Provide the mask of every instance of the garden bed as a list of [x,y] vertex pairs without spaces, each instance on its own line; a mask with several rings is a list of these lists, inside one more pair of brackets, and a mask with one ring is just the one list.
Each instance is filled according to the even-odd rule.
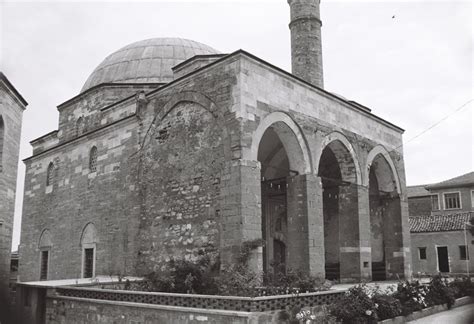
[[[441,304],[443,305],[438,305],[426,308],[406,316],[400,316],[393,318],[377,322],[380,324],[400,324],[415,320],[435,314],[441,312],[445,311],[449,309],[447,304]],[[466,296],[456,299],[452,307],[453,308],[463,306],[469,304],[474,303],[474,297]]]

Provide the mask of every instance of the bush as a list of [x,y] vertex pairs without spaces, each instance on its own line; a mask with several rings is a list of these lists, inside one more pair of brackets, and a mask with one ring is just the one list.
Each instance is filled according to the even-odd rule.
[[215,267],[210,264],[209,258],[203,257],[195,263],[193,262],[180,259],[176,260],[171,260],[166,266],[164,270],[150,273],[145,278],[145,280],[142,284],[142,289],[148,291],[154,291],[174,293],[214,294],[218,292],[215,276]]
[[427,303],[430,305],[434,305],[447,304],[448,308],[451,308],[455,300],[454,294],[455,290],[449,286],[447,280],[440,275],[435,275],[431,280],[428,286],[428,290],[426,296]]
[[474,284],[469,277],[465,276],[463,277],[457,278],[449,284],[449,287],[452,287],[455,298],[458,298],[466,296],[470,296],[474,297]]
[[377,291],[372,298],[372,300],[376,307],[377,316],[379,321],[400,316],[402,313],[402,306],[399,300],[394,297],[390,295],[383,294]]
[[426,287],[415,280],[416,281],[407,281],[399,282],[397,286],[397,290],[394,292],[393,297],[399,300],[402,306],[402,315],[407,315],[427,307],[426,297],[427,291]]
[[365,285],[358,285],[349,289],[344,296],[335,303],[330,306],[329,310],[331,315],[335,316],[340,321],[344,324],[349,323],[377,323],[377,317],[375,302],[369,297],[369,291]]

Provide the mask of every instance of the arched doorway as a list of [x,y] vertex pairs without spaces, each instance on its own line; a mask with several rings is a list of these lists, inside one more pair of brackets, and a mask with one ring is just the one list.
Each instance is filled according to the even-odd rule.
[[293,240],[299,228],[296,219],[299,215],[296,202],[297,196],[295,189],[298,185],[296,177],[304,172],[306,168],[303,151],[293,130],[285,122],[279,121],[270,125],[264,132],[259,142],[257,158],[261,165],[261,201],[263,252],[263,271],[285,271],[289,265],[293,268],[302,268],[302,263],[298,261],[292,261],[304,254],[304,250],[298,249],[299,240]]
[[324,148],[321,155],[318,168],[318,175],[321,179],[324,226],[325,268],[326,278],[330,280],[336,280],[361,276],[359,269],[354,267],[354,263],[359,264],[359,260],[352,260],[355,256],[347,253],[355,253],[359,247],[358,212],[358,194],[359,170],[351,152],[347,146],[351,144],[345,144],[340,140],[336,139],[329,142]]
[[393,262],[403,247],[400,197],[398,184],[398,180],[395,173],[388,154],[379,153],[369,154],[369,170],[368,181],[370,220],[370,236],[372,264],[372,280],[377,281],[385,280],[388,278],[394,278],[398,274],[403,275],[404,271],[403,262]]

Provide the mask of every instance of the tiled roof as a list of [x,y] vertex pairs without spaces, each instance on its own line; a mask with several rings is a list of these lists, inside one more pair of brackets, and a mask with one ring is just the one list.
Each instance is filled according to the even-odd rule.
[[474,217],[474,212],[463,212],[465,213],[460,213],[445,215],[421,216],[409,216],[410,233],[432,232],[455,231],[464,230],[464,224],[470,221],[471,218]]
[[417,185],[415,186],[407,186],[407,194],[408,198],[421,197],[430,195],[430,192],[424,188],[428,185]]
[[470,172],[460,176],[444,181],[426,186],[426,189],[430,190],[433,189],[449,188],[454,187],[470,185],[474,186],[474,172]]

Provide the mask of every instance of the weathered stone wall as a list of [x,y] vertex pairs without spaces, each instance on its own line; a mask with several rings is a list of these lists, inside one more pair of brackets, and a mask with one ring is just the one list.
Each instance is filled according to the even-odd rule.
[[[21,244],[20,249],[20,281],[39,280],[40,265],[39,241],[42,233],[46,228],[50,231],[52,245],[50,255],[48,279],[77,278],[81,276],[82,249],[81,244],[82,233],[87,223],[93,223],[97,229],[96,274],[111,274],[130,273],[134,267],[136,232],[136,228],[131,220],[140,218],[137,196],[139,192],[136,180],[137,171],[135,153],[137,149],[138,133],[136,117],[132,115],[123,121],[88,135],[59,148],[50,150],[26,160],[26,172]],[[98,156],[96,173],[89,170],[89,154],[93,146],[97,147]],[[50,161],[55,165],[54,179],[52,186],[46,186],[46,174]]]
[[[411,233],[411,239],[413,272],[415,275],[422,274],[436,274],[439,272],[438,267],[438,262],[436,246],[447,246],[448,250],[448,256],[450,271],[452,273],[467,273],[467,263],[469,262],[470,271],[472,272],[474,268],[474,246],[472,243],[473,237],[468,230],[467,233],[467,247],[469,255],[469,259],[468,261],[460,259],[460,255],[459,246],[466,245],[463,231],[454,231],[450,232],[422,233]],[[418,249],[421,247],[426,247],[426,260],[420,260]]]
[[[370,263],[370,217],[368,202],[368,158],[375,150],[391,161],[400,196],[399,207],[403,229],[394,234],[402,238],[403,243],[393,247],[390,258],[403,261],[406,269],[410,268],[409,245],[404,167],[401,152],[401,130],[369,113],[295,79],[239,52],[225,60],[162,87],[138,98],[133,98],[96,113],[88,109],[100,108],[99,97],[79,100],[76,108],[62,107],[63,120],[59,131],[70,132],[76,117],[88,114],[95,120],[90,124],[102,126],[95,131],[34,156],[27,161],[20,269],[21,280],[37,280],[39,275],[39,251],[37,246],[42,230],[50,228],[53,244],[51,252],[50,279],[80,276],[81,253],[80,242],[81,231],[88,222],[95,223],[98,233],[96,274],[123,273],[130,275],[147,273],[174,257],[183,257],[193,260],[205,253],[217,254],[219,250],[223,264],[233,263],[243,241],[261,238],[261,166],[255,151],[263,133],[262,126],[276,111],[285,116],[288,130],[281,133],[285,145],[299,145],[286,151],[298,157],[298,168],[302,180],[290,203],[299,231],[304,234],[297,246],[305,255],[297,256],[292,251],[292,267],[305,269],[321,277],[324,271],[324,235],[321,180],[317,176],[321,152],[335,133],[345,145],[352,164],[341,165],[351,189],[339,197],[345,221],[339,233],[344,239],[338,253],[347,261],[343,272],[352,277],[369,278],[370,268],[364,265]],[[88,170],[88,153],[93,144],[99,149],[99,171],[93,176]],[[45,188],[46,169],[50,161],[55,161],[57,169],[57,183],[51,188]],[[86,100],[99,100],[89,107]]]
[[3,293],[7,294],[10,275],[10,265],[13,223],[18,163],[22,122],[22,115],[25,108],[24,104],[20,101],[4,82],[0,78],[0,125],[0,151],[0,250],[0,300]]
[[81,95],[75,97],[69,101],[60,105],[58,109],[60,113],[59,115],[58,136],[61,143],[77,137],[76,128],[76,122],[81,116],[84,124],[83,133],[89,132],[115,120],[125,116],[131,112],[120,109],[112,109],[115,113],[119,112],[119,116],[110,116],[109,111],[103,111],[103,109],[124,99],[135,94],[140,91],[149,91],[155,89],[157,85],[119,85],[109,86],[105,85],[92,89]]
[[196,102],[180,102],[152,129],[142,153],[140,184],[143,203],[143,219],[140,224],[141,254],[146,268],[151,269],[174,258],[194,261],[199,257],[212,254],[217,257],[219,245],[219,207],[218,202],[222,172],[224,164],[224,151],[222,145],[222,126],[210,112]]

